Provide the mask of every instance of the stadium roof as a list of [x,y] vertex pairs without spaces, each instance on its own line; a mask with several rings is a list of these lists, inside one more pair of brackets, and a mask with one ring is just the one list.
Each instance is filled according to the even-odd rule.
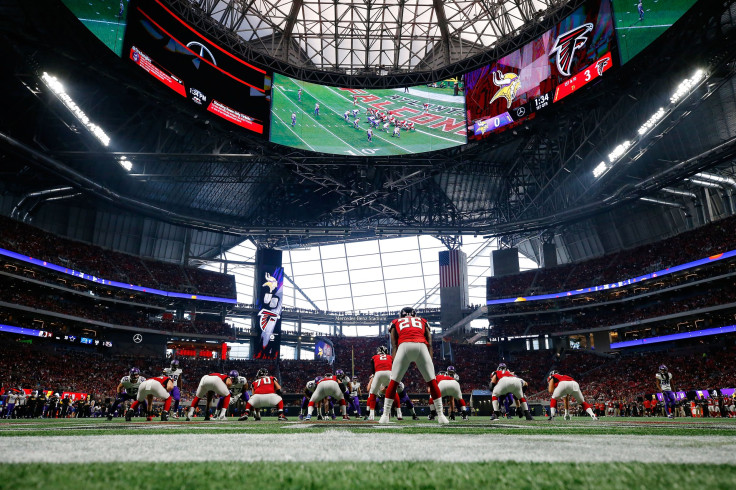
[[191,0],[226,29],[236,33],[256,50],[281,60],[318,70],[334,71],[352,74],[363,73],[385,74],[426,69],[453,63],[487,50],[499,40],[517,33],[523,25],[541,17],[547,8],[566,3],[566,0],[476,0],[472,1],[414,0],[365,0],[361,1],[315,0]]

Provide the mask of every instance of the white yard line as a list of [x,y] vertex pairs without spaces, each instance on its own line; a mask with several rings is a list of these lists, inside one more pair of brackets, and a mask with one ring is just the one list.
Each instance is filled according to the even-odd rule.
[[[50,462],[55,463],[129,462],[249,461],[305,462],[370,461],[433,461],[474,462],[509,460],[523,462],[617,462],[735,464],[736,438],[727,436],[629,436],[607,435],[524,435],[484,434],[480,435],[373,433],[353,433],[348,430],[332,429],[319,433],[255,434],[149,434],[94,436],[61,436],[57,437],[23,436],[8,438],[2,461],[6,463]],[[187,451],[161,451],[162,447],[187,447]]]
[[294,135],[313,151],[317,151],[305,140],[298,135],[291,126],[292,125],[287,125],[276,113],[275,111],[272,111],[273,115],[283,124],[294,133]]

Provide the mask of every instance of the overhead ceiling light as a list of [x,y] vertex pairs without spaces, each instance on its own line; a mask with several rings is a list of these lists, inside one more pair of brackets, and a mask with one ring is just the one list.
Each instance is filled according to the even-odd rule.
[[665,115],[665,111],[663,108],[659,108],[657,112],[656,112],[640,127],[638,131],[639,135],[643,135],[654,127],[659,120]]
[[41,78],[44,82],[61,101],[90,132],[105,146],[109,146],[110,139],[102,129],[91,121],[88,117],[82,110],[66,92],[62,83],[48,73],[44,72]]
[[124,156],[122,156],[118,161],[118,162],[126,171],[130,172],[132,169],[132,162],[131,162]]
[[608,167],[605,162],[601,162],[594,168],[593,173],[594,177],[597,178],[604,174],[608,169]]
[[614,163],[617,159],[621,157],[631,145],[631,142],[627,140],[618,145],[608,156],[610,163]]
[[690,93],[693,88],[705,77],[705,73],[702,69],[698,69],[691,77],[682,81],[676,90],[670,98],[670,102],[674,104],[681,99],[686,95]]

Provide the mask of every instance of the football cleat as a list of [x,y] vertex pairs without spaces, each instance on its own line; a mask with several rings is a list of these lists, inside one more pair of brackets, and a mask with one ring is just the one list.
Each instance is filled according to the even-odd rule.
[[153,419],[153,417],[149,415],[149,416],[146,417],[147,422],[148,421],[152,421]]
[[427,418],[429,420],[434,420],[436,416],[436,412],[432,411],[431,410]]
[[492,421],[498,420],[499,418],[498,414],[494,412],[491,416],[490,419]]
[[247,421],[249,417],[249,416],[247,413],[242,416],[238,418],[238,421]]
[[530,421],[534,419],[530,412],[528,410],[524,413],[526,420]]
[[551,416],[548,416],[547,420],[550,421],[554,420],[554,416],[550,415]]
[[598,417],[594,415],[590,416],[592,417],[592,420],[597,421],[598,419]]
[[450,423],[446,416],[442,413],[439,413],[437,418],[440,425],[445,425]]
[[132,420],[133,412],[134,414],[133,410],[130,409],[126,411],[125,418],[126,421],[129,422]]
[[563,419],[568,421],[572,419],[572,416],[570,414],[566,414]]
[[226,417],[226,411],[224,410],[222,410],[220,414],[217,418],[219,420],[227,420]]
[[520,419],[524,417],[524,415],[520,410],[518,411],[517,412],[518,418]]
[[323,416],[321,414],[317,416],[317,420],[323,420]]
[[388,424],[390,421],[389,415],[384,413],[379,420],[379,424]]
[[310,416],[309,414],[305,416],[304,419],[306,421],[312,420],[311,419],[311,414]]
[[161,415],[161,421],[168,421],[169,417],[169,416],[168,412],[163,411]]
[[455,412],[451,413],[449,419],[453,421],[455,421],[456,417],[455,418],[455,413],[453,413]]
[[467,412],[463,412],[461,416],[462,416],[462,420],[466,421],[468,420],[468,416]]
[[669,414],[667,417],[667,418],[672,419],[674,419],[674,415],[673,414]]
[[278,419],[278,421],[288,421],[288,418],[282,413],[283,414],[279,414]]
[[205,414],[204,421],[210,421],[211,419],[211,417],[209,413],[206,416]]
[[107,420],[109,421],[113,420],[113,416],[111,415],[107,415]]
[[303,420],[304,419],[304,415],[300,413],[298,417],[299,420]]
[[259,413],[257,412],[255,413],[254,414],[254,420],[256,421],[260,421],[261,419],[261,417]]
[[343,415],[342,420],[350,420],[350,417],[347,415]]
[[412,416],[412,420],[419,420],[419,417],[415,414],[413,415]]

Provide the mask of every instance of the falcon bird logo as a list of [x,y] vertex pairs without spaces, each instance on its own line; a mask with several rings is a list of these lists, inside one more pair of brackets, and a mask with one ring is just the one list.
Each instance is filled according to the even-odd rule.
[[570,76],[571,65],[576,51],[584,46],[588,39],[585,35],[594,29],[593,23],[585,23],[578,27],[559,35],[556,40],[549,54],[556,54],[556,64],[559,72],[565,76]]
[[490,102],[492,104],[496,99],[505,98],[507,102],[507,109],[509,108],[521,86],[520,78],[518,74],[512,73],[503,74],[499,69],[493,75],[493,83],[500,88],[493,97]]

